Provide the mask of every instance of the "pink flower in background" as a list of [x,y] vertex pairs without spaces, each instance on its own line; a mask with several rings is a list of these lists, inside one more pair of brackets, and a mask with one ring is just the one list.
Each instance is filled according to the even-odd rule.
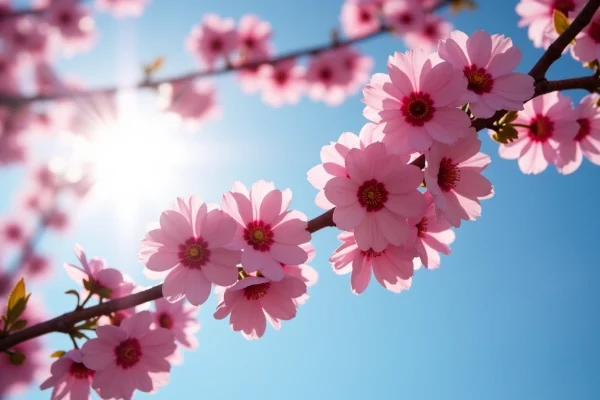
[[206,204],[196,197],[191,197],[186,202],[189,206],[179,210],[173,209],[164,211],[160,217],[160,229],[149,232],[143,241],[140,251],[141,260],[149,270],[160,273],[169,271],[164,281],[162,290],[164,298],[170,302],[177,302],[185,297],[196,306],[204,303],[210,295],[211,285],[229,286],[237,281],[238,271],[236,266],[240,261],[240,251],[225,248],[232,240],[236,231],[237,225],[233,219],[223,211],[215,209],[209,211]]
[[28,276],[38,279],[49,276],[51,273],[51,266],[49,258],[45,256],[38,254],[34,253],[27,258],[23,265],[25,272]]
[[121,18],[126,17],[138,17],[142,14],[144,9],[151,0],[96,0],[96,4],[98,8],[103,11],[110,11],[116,16]]
[[433,197],[438,218],[442,216],[453,226],[460,227],[462,220],[474,220],[481,215],[481,206],[479,200],[493,197],[493,185],[481,174],[490,162],[490,157],[480,152],[481,142],[476,135],[470,135],[453,145],[434,144],[426,156],[427,166],[424,172],[427,189]]
[[[345,159],[349,151],[354,148],[364,149],[368,145],[377,141],[381,141],[382,137],[381,133],[375,130],[375,125],[371,123],[366,123],[358,136],[350,132],[345,132],[341,134],[337,142],[332,142],[322,148],[320,154],[322,163],[309,170],[307,174],[307,179],[319,192],[316,197],[315,201],[318,206],[324,209],[330,209],[335,206],[326,198],[323,190],[327,182],[334,177],[347,177]],[[408,157],[405,157],[405,165],[408,161]]]
[[68,228],[69,224],[69,218],[68,214],[60,210],[55,209],[48,213],[46,219],[46,226],[57,231],[62,232]]
[[296,64],[295,58],[289,58],[273,64],[264,64],[260,66],[258,73],[262,88],[262,98],[265,103],[275,107],[279,107],[285,104],[297,104],[306,88],[305,75],[305,68]]
[[342,27],[346,35],[350,38],[355,38],[365,36],[379,30],[381,26],[380,11],[376,1],[352,0],[347,0],[342,7],[340,19]]
[[424,215],[420,218],[409,218],[408,221],[411,227],[411,237],[407,243],[413,243],[417,251],[421,261],[426,268],[436,268],[440,266],[440,257],[439,253],[450,254],[450,249],[449,245],[455,240],[455,234],[451,229],[451,225],[446,219],[437,217],[435,210],[435,205],[434,198],[428,190],[424,193],[427,204],[427,208]]
[[13,54],[21,60],[28,61],[34,61],[47,60],[51,55],[51,50],[49,40],[49,27],[45,24],[40,24],[36,17],[22,17],[20,18],[12,18],[0,25],[0,36],[3,40],[4,50],[8,53]]
[[96,331],[97,338],[89,340],[84,344],[81,350],[83,354],[83,364],[88,368],[95,371],[92,384],[93,388],[99,391],[102,398],[130,398],[136,389],[146,393],[155,391],[168,382],[171,365],[166,360],[176,349],[173,333],[167,329],[159,328],[151,330],[152,317],[150,312],[143,311],[124,320],[119,327],[107,325],[98,327]]
[[[154,300],[155,310],[153,313],[153,327],[160,327],[170,330],[174,335],[176,343],[189,350],[196,350],[198,347],[198,341],[195,334],[200,330],[200,325],[197,320],[197,315],[199,308],[190,305],[184,302],[170,303],[163,299]],[[174,353],[166,359],[171,363],[179,365],[183,362],[183,357],[177,348]]]
[[80,349],[74,349],[69,351],[53,363],[50,370],[51,376],[40,385],[41,390],[53,388],[51,396],[52,400],[67,398],[74,400],[84,400],[91,399],[90,394],[91,385],[95,372],[87,368],[83,363],[83,355]]
[[345,158],[347,176],[335,176],[328,181],[324,188],[325,197],[336,206],[333,216],[333,220],[338,228],[344,230],[353,230],[359,247],[365,251],[372,249],[377,252],[383,251],[390,243],[397,246],[405,243],[408,238],[409,228],[406,218],[423,216],[426,205],[423,196],[417,189],[423,181],[423,175],[419,168],[411,165],[406,165],[404,157],[388,153],[384,143],[372,143],[363,149],[351,149]]
[[481,30],[476,31],[469,37],[463,32],[454,30],[449,38],[439,43],[439,56],[446,61],[451,63],[455,68],[463,72],[468,81],[468,89],[463,98],[464,103],[469,103],[470,109],[476,118],[487,118],[493,116],[496,111],[501,110],[516,111],[523,110],[523,103],[531,98],[534,94],[534,80],[530,75],[513,71],[523,58],[520,49],[512,44],[512,40],[501,35],[491,35]]
[[33,168],[32,173],[33,174],[32,178],[42,189],[50,191],[55,191],[58,187],[62,180],[62,176],[55,171],[50,168],[49,164],[42,164]]
[[252,273],[259,271],[267,278],[274,281],[280,281],[285,275],[281,264],[294,265],[304,264],[308,257],[306,251],[300,246],[310,241],[310,234],[307,230],[307,219],[305,215],[297,211],[288,211],[292,196],[291,191],[287,189],[283,191],[276,189],[273,183],[261,180],[253,184],[249,192],[243,184],[236,182],[233,189],[223,195],[221,205],[224,211],[236,220],[238,224],[238,229],[230,246],[243,249],[241,263],[245,271]]
[[18,73],[19,65],[11,54],[6,52],[0,52],[0,91],[4,93],[11,94],[19,94],[19,80]]
[[427,14],[425,17],[424,24],[420,30],[408,32],[403,36],[408,48],[420,48],[428,52],[432,52],[436,50],[438,45],[439,40],[449,37],[452,28],[452,24],[442,18],[432,14]]
[[53,68],[49,63],[43,61],[35,64],[35,69],[34,74],[37,93],[41,95],[47,95],[59,93],[63,92],[65,89],[61,81],[56,74]]
[[[134,290],[135,286],[132,282],[125,281],[121,272],[113,268],[107,268],[106,262],[100,258],[93,258],[88,261],[84,250],[80,245],[76,244],[74,248],[75,253],[81,265],[81,268],[69,263],[64,264],[65,270],[68,276],[76,282],[83,285],[83,280],[87,280],[97,289],[111,289],[111,294],[107,297],[113,299],[123,297],[130,294]],[[83,291],[87,294],[87,290]]]
[[389,75],[380,73],[373,75],[370,83],[363,89],[365,106],[364,113],[366,118],[376,123],[385,135],[384,141],[397,153],[407,154],[417,151],[424,152],[435,142],[450,144],[473,132],[470,119],[466,113],[456,107],[466,91],[468,82],[461,71],[455,70],[450,63],[442,62],[434,66],[426,53],[421,50],[411,50],[404,54],[396,52],[394,56],[389,58],[388,65]]
[[[282,265],[284,270],[285,274],[302,280],[306,285],[308,287],[312,286],[318,282],[318,273],[314,268],[306,264],[301,264],[299,265]],[[306,263],[311,262],[314,258],[316,254],[316,251],[314,247],[311,243],[306,243],[300,246],[306,251],[308,258]],[[308,293],[294,299],[297,304],[304,304],[309,297]]]
[[403,246],[396,246],[389,244],[380,251],[374,251],[373,249],[361,250],[357,244],[353,232],[342,232],[337,236],[342,243],[330,258],[334,271],[338,274],[345,274],[351,272],[351,289],[354,294],[361,294],[367,287],[373,274],[378,282],[385,288],[395,293],[409,289],[414,271],[413,262],[416,252],[413,248],[407,249]]
[[45,21],[47,21],[54,31],[62,45],[67,49],[69,53],[74,53],[78,51],[88,51],[95,43],[97,36],[95,29],[95,24],[87,7],[81,5],[78,0],[42,0],[37,2],[41,8],[48,8],[48,11],[42,14]]
[[577,116],[573,111],[570,98],[564,97],[557,92],[553,92],[532,99],[524,105],[524,111],[519,112],[518,116],[514,123],[529,126],[529,128],[516,127],[518,138],[513,142],[506,144],[500,144],[499,153],[502,158],[509,159],[518,159],[519,167],[524,174],[538,174],[544,171],[549,164],[555,164],[557,160],[556,150],[560,143],[571,140],[577,135],[579,128],[576,120]]
[[27,158],[27,149],[22,141],[17,138],[9,136],[4,136],[0,135],[0,166],[13,164],[20,163],[24,162]]
[[222,19],[218,16],[214,14],[206,14],[200,24],[195,26],[186,40],[186,46],[187,50],[196,56],[200,62],[206,65],[209,69],[213,69],[216,63],[220,59],[227,59],[239,47],[239,39],[233,19]]
[[384,18],[387,23],[393,30],[396,34],[403,35],[409,32],[414,32],[419,31],[423,28],[426,12],[420,0],[397,0],[395,1],[388,1],[384,4],[383,9]]
[[221,112],[216,100],[216,91],[214,86],[208,81],[178,81],[160,85],[159,90],[160,95],[159,100],[161,108],[165,111],[170,112],[178,116],[185,121],[197,124],[219,116]]
[[582,62],[591,62],[600,58],[600,11],[596,11],[591,21],[581,32],[577,37],[575,44],[571,47],[571,51],[574,58]]
[[576,13],[586,2],[586,0],[521,0],[516,7],[516,12],[521,18],[518,24],[519,27],[529,26],[528,31],[529,40],[532,40],[535,47],[540,47],[547,48],[558,36],[554,29],[553,22],[553,13],[555,9],[560,11],[568,17],[571,18],[575,17]]
[[272,33],[271,24],[267,21],[260,20],[256,15],[246,15],[241,18],[238,28],[238,37],[242,58],[246,61],[257,61],[267,59],[272,52],[272,47],[270,41]]
[[346,90],[347,95],[356,93],[360,89],[368,82],[374,62],[372,58],[361,54],[355,49],[349,46],[344,46],[333,51],[333,52],[343,66],[347,73]]
[[579,125],[579,129],[575,137],[560,143],[558,149],[557,167],[559,172],[563,174],[569,174],[578,169],[582,162],[583,156],[596,165],[600,165],[600,111],[596,105],[600,98],[599,94],[589,94],[583,98],[579,104],[575,107],[574,115]]
[[307,286],[303,280],[289,275],[284,275],[282,279],[274,281],[261,277],[250,276],[239,281],[234,285],[226,289],[214,315],[215,319],[222,319],[230,315],[230,324],[233,330],[241,333],[247,340],[258,339],[264,335],[267,319],[275,329],[279,329],[282,320],[290,320],[296,316],[298,304],[295,300],[306,294]]
[[2,243],[6,244],[15,245],[20,245],[26,241],[29,235],[29,229],[23,223],[23,218],[13,217],[8,217],[0,221],[0,236]]
[[311,98],[316,101],[322,101],[331,106],[340,105],[344,100],[347,94],[347,85],[352,79],[351,71],[343,64],[341,59],[337,57],[337,52],[333,51],[327,51],[314,56],[310,61],[306,74],[306,79],[308,86],[308,93]]

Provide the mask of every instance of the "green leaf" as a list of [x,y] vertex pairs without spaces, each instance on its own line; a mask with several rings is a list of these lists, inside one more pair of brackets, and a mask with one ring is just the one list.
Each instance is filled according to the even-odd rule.
[[21,365],[25,362],[26,358],[26,357],[23,353],[17,352],[13,352],[9,353],[9,360],[12,365]]
[[27,326],[27,322],[28,321],[20,319],[22,320],[17,320],[13,325],[12,323],[11,331],[17,331],[23,329]]
[[14,307],[10,308],[7,313],[6,320],[7,324],[13,323],[13,322],[18,320],[25,310],[30,294],[29,294],[24,298],[20,298],[14,306]]
[[491,136],[494,140],[500,143],[506,144],[512,142],[518,138],[518,131],[512,125],[507,125],[500,128],[498,132],[496,132]]
[[8,304],[8,308],[9,312],[12,308],[14,308],[17,303],[20,299],[24,299],[26,295],[26,290],[25,285],[24,278],[21,278],[12,290],[9,297]]
[[92,281],[84,279],[83,281],[83,285],[86,290],[91,291],[92,291],[94,285],[93,285]]
[[[560,35],[561,34],[569,27],[571,23],[570,22],[566,15],[560,11],[554,8],[553,13],[553,23],[555,31]],[[575,39],[573,39],[571,43],[575,45]]]
[[50,357],[53,358],[59,358],[63,356],[67,352],[60,350],[53,352]]

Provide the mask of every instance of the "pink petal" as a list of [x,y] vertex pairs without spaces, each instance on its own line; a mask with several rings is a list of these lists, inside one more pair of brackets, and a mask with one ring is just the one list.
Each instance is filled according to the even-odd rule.
[[360,256],[354,259],[352,266],[351,282],[352,292],[357,295],[363,293],[366,288],[367,288],[371,278],[371,265],[369,261],[365,259],[365,257]]
[[272,190],[271,192],[267,193],[262,202],[260,206],[259,217],[260,220],[267,224],[271,224],[278,217],[280,213],[282,201],[282,193],[278,190]]
[[159,250],[150,255],[146,264],[147,268],[153,271],[159,272],[166,271],[178,265],[179,263],[179,259],[177,253],[169,251],[160,251],[163,249],[159,249]]
[[303,263],[307,261],[308,257],[306,251],[297,245],[293,245],[275,242],[271,246],[269,252],[273,258],[281,263],[291,265],[298,265]]
[[348,207],[357,202],[356,193],[358,189],[358,185],[353,180],[343,177],[334,177],[325,185],[324,192],[326,197],[329,201],[337,206]]
[[186,296],[185,290],[188,268],[181,266],[177,266],[169,272],[164,281],[162,289],[163,297],[168,301],[172,303],[178,302]]
[[194,305],[198,306],[204,303],[208,298],[210,294],[211,288],[211,283],[200,271],[196,270],[190,270],[187,274],[185,278],[185,295],[189,302]]
[[217,285],[222,286],[229,286],[233,284],[237,281],[238,276],[238,272],[236,264],[231,264],[225,265],[219,264],[215,262],[210,262],[202,267],[202,272],[209,281]]

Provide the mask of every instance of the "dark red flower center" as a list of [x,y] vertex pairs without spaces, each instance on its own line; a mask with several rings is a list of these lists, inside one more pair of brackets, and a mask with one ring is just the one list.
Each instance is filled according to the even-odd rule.
[[123,341],[115,348],[116,362],[117,365],[125,369],[127,369],[133,366],[138,363],[142,354],[141,347],[138,340],[134,338],[130,338]]
[[11,241],[18,241],[22,239],[24,234],[22,229],[20,225],[12,223],[10,223],[6,225],[4,230],[6,238]]
[[357,195],[359,203],[362,206],[369,212],[379,211],[383,208],[388,199],[389,192],[386,189],[384,184],[373,179],[365,182],[358,188]]
[[[427,217],[423,217],[419,223],[416,226],[418,233],[417,231],[417,236],[421,238],[425,237],[425,234],[427,231],[428,222]],[[439,179],[439,174],[438,176],[438,181]]]
[[428,23],[430,24],[426,24],[424,28],[423,33],[426,37],[433,38],[437,38],[438,34],[437,25],[432,23]]
[[373,18],[372,14],[369,11],[369,10],[362,8],[359,13],[359,18],[360,22],[366,23],[370,22]]
[[27,268],[30,273],[35,275],[45,270],[48,266],[48,260],[44,257],[36,255],[33,255],[30,259],[27,265]]
[[250,37],[249,37],[245,39],[244,38],[243,44],[244,42],[244,46],[248,49],[253,49],[256,45],[256,41],[254,38]]
[[319,78],[324,82],[328,83],[332,80],[333,76],[333,71],[328,67],[324,67],[320,69],[319,74]]
[[468,89],[474,92],[479,95],[491,92],[493,88],[493,79],[491,75],[483,68],[479,68],[475,65],[471,65],[470,67],[466,67],[463,71],[465,76],[468,80]]
[[67,11],[62,11],[58,16],[58,20],[61,25],[70,25],[73,23],[74,19],[72,13],[71,13]]
[[421,92],[413,92],[409,96],[403,97],[401,105],[401,110],[406,122],[414,126],[422,126],[433,118],[435,110],[433,106],[433,102],[428,94]]
[[289,76],[287,72],[285,71],[276,71],[274,75],[274,79],[276,82],[277,83],[282,86],[288,81]]
[[83,363],[81,363],[73,362],[70,367],[69,371],[71,376],[72,376],[76,379],[88,379],[89,377],[93,377],[96,371],[88,369]]
[[208,248],[208,243],[201,238],[192,237],[186,240],[184,244],[180,244],[178,248],[179,250],[178,254],[181,264],[192,269],[199,269],[207,263],[210,257],[210,251]]
[[173,327],[174,323],[172,317],[167,313],[161,313],[158,319],[159,325],[159,326],[163,328],[170,329]]
[[249,286],[244,289],[244,293],[245,297],[249,300],[257,300],[265,296],[270,288],[271,284],[270,282],[266,282],[260,284]]
[[552,8],[561,12],[567,16],[568,16],[569,12],[571,12],[575,10],[575,4],[573,0],[555,0]]
[[548,138],[552,136],[554,125],[552,121],[546,116],[538,114],[531,122],[529,130],[529,136],[533,141],[540,142],[545,142]]
[[600,43],[600,21],[594,21],[588,26],[587,31],[588,35],[590,36],[595,43]]
[[412,14],[409,12],[404,12],[398,16],[398,21],[403,24],[406,25],[410,24],[412,23],[414,19]]
[[211,50],[215,52],[219,52],[223,50],[224,45],[221,39],[213,39],[210,44],[210,46]]
[[442,191],[446,192],[456,187],[457,183],[460,179],[460,170],[457,165],[453,163],[451,159],[444,157],[440,163],[438,175],[438,184]]
[[375,258],[379,257],[384,254],[385,254],[386,250],[380,251],[382,252],[378,252],[374,251],[372,248],[366,251],[361,251],[362,256],[366,256],[368,258]]
[[261,251],[267,251],[270,249],[270,245],[274,242],[273,239],[273,233],[270,225],[266,224],[262,221],[253,221],[247,225],[244,231],[244,240],[256,250]]
[[589,135],[591,131],[590,120],[586,118],[582,118],[584,119],[578,119],[577,122],[579,123],[580,127],[578,132],[574,139],[579,142]]

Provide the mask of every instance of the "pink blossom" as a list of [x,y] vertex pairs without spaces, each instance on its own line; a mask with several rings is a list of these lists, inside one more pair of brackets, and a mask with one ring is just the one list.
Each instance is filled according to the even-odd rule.
[[581,32],[577,37],[575,44],[571,47],[571,51],[574,58],[582,62],[591,62],[600,58],[600,11],[596,11],[591,21]]
[[97,35],[94,29],[94,21],[90,15],[90,11],[77,0],[42,0],[37,3],[48,10],[42,16],[49,24],[58,38],[62,46],[66,48],[69,53],[74,53],[78,51],[86,51],[91,49],[97,39]]
[[17,138],[9,136],[4,136],[0,135],[0,166],[24,162],[27,157],[27,150],[24,143]]
[[575,16],[577,11],[586,3],[586,0],[521,0],[516,7],[516,12],[522,17],[518,24],[519,27],[529,26],[528,31],[529,39],[533,41],[534,46],[546,48],[558,37],[553,25],[553,14],[554,10],[560,11],[567,16],[571,18]]
[[230,324],[233,330],[241,333],[248,340],[258,339],[264,335],[267,320],[276,329],[280,329],[282,320],[290,320],[296,316],[298,304],[295,300],[301,297],[306,293],[307,287],[303,280],[286,274],[279,281],[273,281],[263,277],[248,276],[226,289],[214,315],[215,319],[222,319],[230,315]]
[[64,232],[68,228],[69,224],[69,218],[68,214],[60,210],[55,209],[47,214],[46,219],[46,226],[59,232]]
[[529,126],[529,128],[517,127],[518,137],[515,141],[507,144],[500,144],[499,153],[502,158],[509,159],[518,159],[519,167],[524,174],[538,174],[544,171],[549,164],[556,164],[557,160],[556,150],[560,143],[573,139],[580,130],[576,120],[577,116],[573,111],[570,98],[561,96],[559,92],[552,92],[532,99],[524,105],[524,111],[519,112],[518,116],[514,123]]
[[361,250],[358,245],[353,232],[343,232],[337,236],[342,243],[330,258],[334,271],[338,274],[345,274],[351,272],[351,289],[354,294],[361,294],[368,286],[372,273],[381,285],[392,292],[397,293],[410,288],[414,271],[413,264],[413,258],[416,254],[414,248],[407,249],[403,246],[396,246],[389,244],[380,251],[374,251],[373,249]]
[[206,204],[196,197],[186,199],[178,198],[178,206],[161,213],[158,229],[148,232],[140,250],[141,260],[149,270],[160,273],[169,271],[162,288],[164,298],[170,302],[176,302],[185,297],[196,306],[204,303],[210,295],[211,285],[229,286],[237,281],[238,271],[236,266],[240,261],[240,251],[225,248],[233,239],[237,226],[234,220],[222,210],[214,209],[209,211]]
[[93,388],[99,391],[102,398],[130,398],[136,389],[146,393],[155,391],[160,387],[168,383],[170,369],[170,365],[166,360],[176,349],[173,332],[163,328],[150,329],[152,318],[150,311],[142,311],[124,320],[119,327],[107,325],[98,327],[96,331],[97,338],[89,340],[82,346],[83,364],[88,368],[95,371],[92,384]]
[[426,205],[423,195],[417,190],[423,179],[422,173],[418,167],[404,164],[405,158],[398,155],[390,154],[383,143],[373,143],[362,149],[351,149],[345,157],[347,176],[335,176],[328,181],[324,188],[325,197],[336,206],[333,216],[333,220],[338,228],[347,231],[353,230],[359,247],[365,251],[372,249],[377,252],[383,251],[390,243],[397,246],[404,244],[408,238],[409,228],[406,218],[423,216]]
[[380,9],[375,1],[353,0],[348,0],[343,5],[340,18],[342,27],[346,35],[351,38],[356,38],[368,35],[379,30],[381,26],[380,13]]
[[523,109],[523,103],[531,98],[534,94],[534,80],[530,75],[513,71],[521,61],[522,55],[520,49],[512,44],[512,40],[501,35],[491,35],[479,29],[470,38],[462,31],[453,31],[448,39],[440,41],[438,50],[441,58],[450,63],[464,74],[468,81],[468,89],[463,98],[464,103],[469,103],[470,109],[476,118],[487,118],[493,116],[496,111],[501,110],[518,111]]
[[[350,132],[345,132],[341,134],[337,142],[332,142],[322,148],[320,154],[322,163],[309,170],[307,174],[307,179],[319,192],[316,197],[315,201],[318,206],[324,209],[330,209],[335,206],[325,197],[323,190],[327,182],[332,178],[337,176],[342,177],[347,177],[345,159],[349,151],[354,148],[363,149],[370,144],[381,140],[382,136],[380,132],[375,129],[375,125],[369,122],[363,126],[358,136]],[[403,157],[404,164],[408,163],[408,157]]]
[[559,144],[558,150],[557,167],[559,172],[563,174],[569,174],[578,169],[582,162],[584,156],[595,165],[600,165],[600,112],[596,104],[600,99],[599,94],[588,94],[575,108],[574,115],[579,125],[579,129],[575,137],[571,140],[567,140]]
[[98,8],[103,11],[109,11],[113,13],[116,17],[122,18],[131,16],[132,17],[138,17],[142,14],[144,9],[151,0],[96,0],[96,4]]
[[243,249],[241,263],[245,271],[252,273],[259,271],[267,278],[274,281],[280,281],[285,275],[281,264],[294,265],[303,264],[307,259],[307,252],[300,246],[310,240],[310,234],[307,230],[307,219],[305,215],[297,211],[288,211],[292,196],[291,191],[287,189],[283,191],[276,189],[273,183],[261,180],[253,184],[249,192],[243,184],[236,182],[233,189],[223,195],[221,205],[224,211],[236,220],[238,224],[238,228],[231,246]]
[[[307,287],[310,287],[317,283],[318,279],[318,273],[314,268],[306,264],[294,265],[288,265],[282,264],[285,274],[292,276],[301,280],[305,283]],[[314,247],[311,243],[306,243],[301,245],[301,246],[306,252],[308,256],[306,263],[311,262],[314,258],[316,254],[316,251]],[[308,293],[294,299],[297,304],[304,304],[309,297]]]
[[340,105],[344,100],[347,94],[347,86],[352,79],[351,71],[344,65],[341,59],[337,57],[337,52],[333,51],[327,51],[314,56],[311,60],[308,67],[306,75],[306,79],[308,86],[308,93],[311,98],[316,101],[322,101],[331,106]]
[[3,40],[4,50],[8,53],[16,55],[20,60],[29,61],[39,61],[44,59],[48,59],[51,55],[51,50],[49,38],[49,27],[45,24],[40,24],[36,17],[21,17],[19,18],[12,18],[4,22],[0,26],[0,36]]
[[396,52],[394,56],[389,58],[388,65],[389,75],[380,73],[373,75],[370,83],[363,89],[365,106],[364,113],[366,118],[376,123],[385,135],[384,142],[393,148],[396,152],[406,154],[416,151],[424,152],[435,142],[450,144],[473,132],[470,119],[466,113],[455,107],[461,104],[460,100],[466,92],[468,82],[461,71],[455,70],[451,64],[443,61],[434,65],[423,50],[410,50],[404,54]]
[[260,66],[258,73],[262,88],[262,98],[264,102],[272,106],[279,107],[285,104],[297,104],[306,88],[305,75],[305,71],[304,67],[297,65],[295,58],[289,58],[273,64],[264,64]]
[[6,52],[0,52],[0,91],[3,93],[16,95],[19,94],[19,82],[18,71],[19,65],[11,54]]
[[400,35],[404,35],[408,32],[415,32],[421,30],[424,24],[426,12],[420,0],[397,0],[395,1],[389,1],[384,4],[383,9],[384,18],[388,25],[392,28],[394,32]]
[[423,26],[420,30],[408,32],[403,36],[408,48],[420,48],[428,52],[434,51],[437,47],[440,40],[449,37],[452,28],[452,24],[442,18],[432,14],[427,14],[425,18]]
[[216,100],[216,91],[214,86],[208,81],[177,81],[159,86],[160,98],[160,104],[163,110],[175,114],[185,121],[196,124],[218,117],[221,112]]
[[51,400],[57,400],[67,398],[74,400],[84,400],[91,399],[90,390],[95,371],[88,369],[83,363],[83,353],[78,349],[74,349],[69,351],[53,363],[50,370],[51,376],[39,386],[41,390],[52,388]]
[[49,63],[45,62],[38,62],[35,66],[35,81],[36,85],[37,93],[41,95],[47,95],[59,93],[63,91],[62,83],[54,71],[53,67]]
[[24,269],[27,276],[35,277],[37,279],[48,276],[52,273],[50,261],[48,257],[44,256],[34,253],[29,256],[24,263]]
[[[176,342],[183,347],[190,350],[194,350],[198,348],[198,341],[195,334],[200,330],[200,325],[197,320],[197,313],[199,309],[184,302],[170,303],[163,299],[159,299],[154,301],[155,309],[153,313],[153,327],[160,327],[170,330],[174,335]],[[183,358],[178,349],[166,359],[173,364],[182,364]]]
[[349,46],[344,46],[333,51],[336,57],[343,66],[347,73],[347,79],[345,82],[346,94],[354,94],[368,82],[374,62],[372,58],[361,54],[355,49]]
[[455,240],[455,234],[450,228],[451,226],[449,222],[443,218],[438,218],[435,211],[435,205],[434,198],[428,190],[424,193],[427,204],[427,208],[424,215],[419,218],[409,218],[408,221],[411,227],[409,243],[413,243],[423,264],[427,268],[437,268],[440,264],[440,252],[447,255],[451,253],[449,245]]
[[271,24],[267,21],[260,20],[256,15],[246,15],[241,18],[238,29],[239,44],[243,60],[252,62],[267,59],[272,53],[272,46],[270,42],[272,31]]
[[[80,245],[76,244],[74,248],[75,253],[81,265],[81,268],[69,263],[64,264],[65,270],[68,276],[77,283],[82,284],[85,279],[96,289],[110,289],[111,293],[107,298],[119,298],[131,294],[135,286],[133,283],[125,281],[121,272],[113,268],[107,268],[105,260],[98,258],[93,258],[88,261],[84,250]],[[87,295],[88,291],[84,289],[84,293]]]
[[481,215],[481,208],[479,200],[493,197],[493,185],[481,174],[490,162],[490,157],[480,152],[481,142],[476,135],[470,135],[453,145],[446,145],[439,143],[434,144],[426,156],[427,166],[424,172],[427,189],[433,197],[438,218],[442,216],[453,226],[460,227],[462,220],[474,220]]
[[239,39],[238,34],[235,28],[233,19],[222,19],[218,16],[214,14],[206,14],[200,24],[195,26],[186,40],[186,46],[187,50],[196,56],[200,62],[205,64],[209,69],[213,69],[217,61],[221,58],[227,60],[232,53],[239,47]]
[[4,244],[19,245],[23,244],[28,238],[29,234],[29,229],[23,223],[23,218],[8,217],[3,219],[0,223],[0,237]]

